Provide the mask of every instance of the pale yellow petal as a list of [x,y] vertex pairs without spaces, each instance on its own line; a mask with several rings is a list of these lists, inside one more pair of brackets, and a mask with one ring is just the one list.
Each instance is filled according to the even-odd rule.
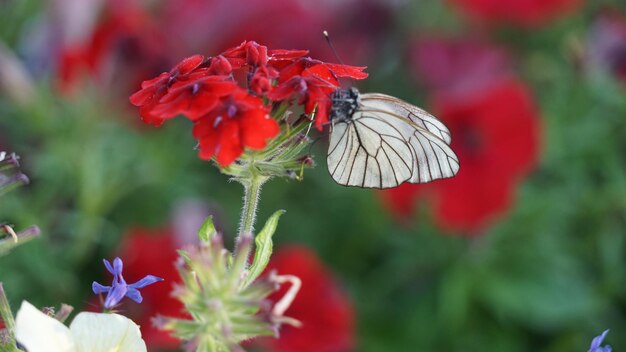
[[53,318],[48,316],[24,300],[16,316],[16,339],[30,352],[48,352],[52,351],[59,352],[75,352],[75,346],[69,329],[60,322]]
[[70,331],[77,345],[77,352],[143,352],[147,351],[145,343],[142,339],[139,328],[134,322],[127,318],[118,314],[92,313],[84,312],[77,315],[70,326]]

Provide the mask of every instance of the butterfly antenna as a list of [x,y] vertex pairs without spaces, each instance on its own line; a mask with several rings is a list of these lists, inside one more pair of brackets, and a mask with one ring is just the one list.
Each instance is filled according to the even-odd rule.
[[[327,43],[331,49],[335,57],[338,61],[340,64],[345,65],[338,54],[338,53],[331,41],[330,38],[328,31],[324,30],[323,33],[324,36]],[[350,77],[351,85],[355,86],[355,81],[351,78]]]
[[328,31],[324,30],[323,33],[324,36],[327,43],[331,49],[335,57],[338,61],[339,63],[343,65],[344,64],[340,57],[339,57],[338,53],[335,48],[330,39],[330,37]]

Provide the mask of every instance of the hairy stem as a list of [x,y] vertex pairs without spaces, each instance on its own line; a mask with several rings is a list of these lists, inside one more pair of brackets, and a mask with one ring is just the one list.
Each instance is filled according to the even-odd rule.
[[244,202],[241,217],[238,239],[244,234],[252,234],[254,230],[254,225],[256,217],[256,214],[261,188],[264,181],[260,176],[253,176],[247,180],[241,180],[244,187]]
[[12,339],[15,332],[15,323],[9,304],[7,297],[4,290],[2,282],[0,282],[0,317],[4,322],[4,324]]
[[[248,235],[252,235],[253,237],[254,226],[261,188],[263,184],[268,178],[262,176],[253,174],[250,178],[242,179],[238,180],[244,185],[244,202],[241,217],[239,231],[236,242],[235,241],[237,247],[241,242],[242,244],[243,236]],[[246,263],[252,247],[248,246],[244,252],[239,254],[244,256]],[[235,253],[238,253],[238,248],[235,248]]]

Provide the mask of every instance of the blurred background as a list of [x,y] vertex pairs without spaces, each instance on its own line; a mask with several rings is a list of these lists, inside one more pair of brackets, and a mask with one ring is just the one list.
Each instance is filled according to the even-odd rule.
[[21,228],[37,223],[43,236],[0,258],[0,278],[15,308],[23,298],[43,307],[69,303],[79,310],[97,309],[98,299],[91,294],[91,281],[108,282],[101,259],[121,256],[125,263],[125,278],[130,282],[152,273],[168,280],[143,290],[144,304],[125,303],[121,310],[140,324],[150,351],[176,350],[177,342],[149,325],[153,314],[180,315],[181,306],[167,295],[177,278],[173,265],[175,249],[193,242],[199,223],[210,213],[232,244],[241,205],[242,189],[196,155],[188,121],[178,118],[159,128],[143,125],[127,98],[139,85],[192,54],[214,55],[245,40],[254,40],[271,48],[310,49],[312,57],[337,62],[321,33],[327,29],[344,63],[368,66],[369,78],[358,85],[360,91],[388,93],[430,110],[449,126],[462,167],[457,177],[424,185],[405,185],[385,192],[343,187],[334,183],[325,168],[326,133],[312,150],[318,167],[306,171],[304,181],[277,179],[264,186],[258,220],[263,223],[276,209],[286,209],[275,236],[277,247],[271,267],[303,278],[303,291],[287,314],[303,321],[303,329],[284,328],[279,340],[252,341],[247,349],[259,351],[585,351],[593,337],[610,327],[608,341],[617,351],[626,349],[626,5],[620,0],[316,0],[185,0],[0,0],[0,150],[17,152],[32,183],[1,198],[0,219]]

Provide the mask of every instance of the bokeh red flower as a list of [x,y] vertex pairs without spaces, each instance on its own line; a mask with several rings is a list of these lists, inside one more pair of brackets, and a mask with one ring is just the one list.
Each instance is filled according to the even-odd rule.
[[450,101],[445,97],[435,98],[434,110],[450,129],[453,136],[452,148],[456,151],[463,169],[456,177],[444,183],[438,183],[436,193],[436,215],[441,225],[453,229],[474,231],[482,229],[510,207],[518,184],[537,162],[539,145],[539,126],[538,111],[529,88],[519,81],[508,80],[465,100]]
[[[286,316],[298,319],[302,324],[301,328],[285,325],[281,327],[279,339],[267,338],[260,339],[255,342],[261,345],[267,350],[278,352],[345,352],[355,350],[355,319],[353,309],[349,298],[341,289],[338,283],[320,261],[316,254],[307,247],[292,245],[283,247],[274,252],[266,271],[275,270],[281,275],[294,275],[300,278],[302,282],[302,287],[289,309],[285,312]],[[284,294],[288,287],[283,287],[270,297],[274,300],[279,300]]]
[[[354,313],[349,299],[329,272],[310,249],[300,246],[286,246],[275,251],[266,271],[275,270],[282,275],[296,275],[302,280],[302,287],[291,307],[286,311],[285,315],[297,319],[303,323],[303,327],[281,326],[279,339],[263,338],[252,343],[269,351],[284,352],[344,352],[353,350],[355,343],[355,328]],[[152,326],[151,319],[157,315],[184,318],[182,304],[170,295],[173,286],[180,282],[174,263],[177,256],[176,250],[179,245],[172,229],[166,228],[151,230],[136,228],[129,231],[118,253],[124,261],[125,279],[130,280],[140,278],[148,271],[157,273],[165,279],[163,284],[142,292],[144,300],[141,305],[135,304],[125,306],[125,314],[140,326],[144,339],[148,344],[149,349],[173,349],[179,346],[180,342],[168,333]],[[286,286],[269,298],[276,301],[286,292]]]
[[[232,45],[247,40],[262,42],[274,47],[304,47],[310,49],[316,56],[328,59],[334,57],[320,33],[324,29],[332,33],[335,44],[341,49],[344,60],[362,62],[374,52],[378,40],[384,40],[387,29],[391,27],[392,10],[398,4],[369,0],[325,1],[313,3],[284,0],[249,0],[245,6],[235,6],[228,0],[207,1],[203,0],[186,0],[183,6],[176,0],[149,1],[53,1],[50,6],[51,17],[43,27],[41,36],[52,36],[58,43],[58,49],[51,53],[42,48],[38,61],[52,62],[61,85],[66,91],[79,85],[87,73],[98,82],[97,87],[107,89],[115,82],[115,91],[125,95],[145,77],[160,72],[191,52],[221,52]],[[276,18],[297,18],[297,21],[275,21]]]
[[415,80],[427,88],[430,95],[431,111],[449,127],[452,137],[451,145],[459,158],[461,166],[459,173],[453,178],[439,181],[424,185],[404,184],[396,188],[380,192],[384,204],[399,221],[406,221],[413,215],[419,199],[426,199],[428,204],[434,205],[434,215],[440,227],[468,234],[477,234],[506,212],[512,203],[518,185],[537,161],[540,135],[539,114],[530,90],[514,75],[509,56],[503,49],[477,39],[433,37],[422,37],[415,42],[410,55]]
[[[79,6],[73,2],[65,2],[65,6],[58,0],[53,8],[58,18],[61,35],[61,40],[56,68],[60,87],[64,91],[72,91],[83,78],[85,72],[102,86],[122,78],[126,83],[135,84],[140,78],[153,72],[167,62],[162,46],[165,37],[147,10],[135,2],[107,1],[103,2],[85,1]],[[79,9],[70,9],[71,5]]]
[[395,189],[383,192],[382,196],[388,207],[399,217],[407,217],[413,213],[416,199],[425,194],[434,206],[434,215],[439,225],[447,230],[459,231],[469,234],[476,234],[488,226],[511,206],[518,185],[535,164],[538,158],[539,138],[539,127],[538,112],[529,89],[521,82],[512,79],[502,81],[487,88],[460,98],[447,95],[436,96],[433,100],[433,111],[450,129],[452,136],[452,147],[459,157],[461,168],[456,177],[426,185],[405,184]]
[[146,272],[154,272],[164,279],[162,283],[142,292],[143,300],[141,304],[126,305],[123,309],[129,309],[124,313],[140,326],[143,338],[147,342],[149,350],[158,348],[173,349],[180,345],[180,341],[173,337],[167,332],[160,330],[153,326],[151,319],[158,314],[173,317],[186,317],[183,313],[184,308],[182,304],[170,295],[175,283],[180,282],[178,273],[174,266],[174,262],[177,258],[177,244],[171,228],[166,227],[161,229],[151,229],[135,228],[130,230],[125,237],[118,254],[124,261],[124,276],[129,280],[136,280],[144,276]]
[[492,84],[513,76],[510,57],[504,49],[477,38],[448,38],[441,36],[425,36],[414,41],[410,48],[410,65],[415,81],[426,88],[432,93],[452,95],[462,95],[486,88]]
[[461,14],[476,22],[488,25],[509,25],[527,27],[535,27],[543,25],[570,13],[582,5],[582,0],[470,0],[448,0],[451,5],[459,10]]

